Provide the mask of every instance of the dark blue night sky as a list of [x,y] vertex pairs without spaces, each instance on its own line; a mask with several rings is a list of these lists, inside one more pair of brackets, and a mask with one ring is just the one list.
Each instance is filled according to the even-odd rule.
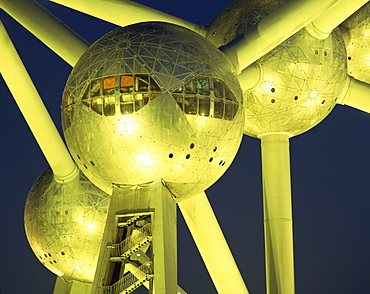
[[[370,212],[370,115],[355,109],[338,105],[323,122],[308,132],[291,139],[291,161],[296,279],[296,293],[303,294],[370,294],[370,288]],[[55,277],[36,259],[27,242],[23,226],[23,210],[27,195],[34,181],[47,167],[47,163],[7,88],[4,81],[0,78],[1,124],[1,185],[1,294],[31,293],[50,294],[53,290]],[[265,293],[262,196],[259,140],[244,136],[239,152],[230,168],[222,178],[207,191],[208,196],[251,294]],[[1,11],[1,17],[32,78],[56,124],[60,127],[60,108],[61,94],[71,68],[61,59],[6,14]],[[190,294],[216,292],[179,211],[178,225],[179,285]],[[208,25],[216,15],[230,0],[207,1],[197,0],[178,1],[160,0],[156,1],[142,0],[138,2],[199,24]],[[39,1],[91,43],[116,27],[46,1]]]

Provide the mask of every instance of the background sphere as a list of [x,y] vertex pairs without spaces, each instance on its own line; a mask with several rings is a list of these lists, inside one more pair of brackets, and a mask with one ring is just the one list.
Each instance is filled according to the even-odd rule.
[[52,272],[66,280],[76,280],[82,282],[93,282],[97,261],[106,220],[110,197],[104,192],[97,188],[82,174],[70,182],[61,184],[54,181],[52,171],[48,168],[36,181],[29,194],[26,202],[24,220],[26,233],[30,246],[41,263]]
[[343,32],[346,40],[348,65],[348,74],[361,81],[368,83],[370,83],[370,73],[369,69],[370,63],[370,4],[369,2],[360,9],[345,21],[341,24],[340,28],[345,30]]
[[199,35],[187,29],[167,23],[141,23],[117,29],[109,33],[93,44],[81,58],[73,70],[66,84],[63,100],[63,128],[68,146],[73,157],[81,169],[92,182],[108,193],[113,185],[136,185],[162,179],[176,197],[190,196],[205,190],[223,174],[231,163],[238,149],[242,136],[244,120],[241,102],[241,90],[228,59],[211,43]]
[[258,60],[262,70],[261,83],[256,87],[244,92],[244,106],[246,122],[244,132],[249,135],[256,136],[271,132],[288,132],[292,136],[300,134],[310,129],[319,123],[332,111],[344,89],[347,77],[346,56],[345,46],[339,29],[335,29],[325,40],[318,40],[311,36],[304,28]]
[[[261,77],[259,85],[252,89],[245,89],[244,96],[245,126],[244,133],[253,137],[272,132],[288,132],[292,136],[300,134],[310,129],[319,123],[332,111],[346,84],[347,73],[346,50],[342,35],[336,28],[326,40],[318,40],[311,36],[306,30],[302,29],[259,59],[256,63],[261,70]],[[274,1],[264,1],[258,0],[242,1],[236,0],[231,3],[220,12],[212,22],[207,38],[217,46],[225,45],[239,36],[284,4],[286,0]]]

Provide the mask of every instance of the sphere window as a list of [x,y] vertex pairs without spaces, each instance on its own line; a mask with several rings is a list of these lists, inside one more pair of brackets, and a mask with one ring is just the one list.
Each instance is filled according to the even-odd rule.
[[184,106],[185,113],[189,114],[196,115],[198,111],[198,104],[197,97],[195,96],[190,96],[186,95],[185,97]]
[[[92,80],[88,85],[81,99],[82,103],[100,115],[111,116],[123,114],[130,114],[140,109],[148,103],[150,99],[153,99],[162,93],[161,92],[160,88],[153,78],[146,74],[140,74],[134,75],[127,74],[119,76],[114,76]],[[67,98],[62,100],[64,105],[68,104]]]
[[214,95],[217,97],[223,97],[224,95],[224,85],[222,81],[220,80],[214,79],[213,84],[214,82]]
[[216,98],[214,101],[214,117],[222,119],[224,114],[224,100],[219,98]]
[[204,116],[208,116],[221,119],[232,120],[236,115],[238,108],[238,103],[233,93],[222,80],[206,77],[196,77],[173,91],[173,97],[176,101],[181,109],[187,114]]
[[195,85],[198,93],[201,95],[209,95],[210,93],[209,81],[208,78],[197,78],[195,81]]

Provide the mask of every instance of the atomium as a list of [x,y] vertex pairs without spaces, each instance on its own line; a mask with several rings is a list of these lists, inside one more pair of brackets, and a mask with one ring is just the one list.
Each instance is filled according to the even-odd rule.
[[108,193],[112,185],[136,185],[162,179],[176,197],[191,196],[205,190],[219,178],[230,165],[238,149],[241,140],[244,121],[241,100],[241,89],[228,59],[214,45],[190,30],[170,24],[162,23],[141,23],[117,29],[101,38],[88,49],[75,66],[66,84],[63,101],[63,127],[67,143],[73,157],[80,168],[92,182]]

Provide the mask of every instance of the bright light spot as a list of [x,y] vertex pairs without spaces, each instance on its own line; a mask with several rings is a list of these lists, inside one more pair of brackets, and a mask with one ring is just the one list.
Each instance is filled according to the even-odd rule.
[[136,124],[134,119],[130,118],[131,119],[124,119],[121,117],[120,117],[117,122],[117,131],[118,131],[125,134],[130,135],[135,133],[137,129],[137,124]]
[[154,163],[153,159],[149,157],[144,155],[138,154],[135,159],[136,159],[136,160],[140,166],[145,166],[152,165]]
[[266,80],[261,86],[265,92],[270,92],[273,87],[273,82],[271,81]]
[[316,98],[318,94],[318,92],[316,91],[311,91],[310,94],[311,99],[312,98]]
[[365,38],[366,37],[370,35],[369,31],[365,31],[364,34]]
[[94,230],[96,226],[93,224],[88,224],[86,227],[87,230],[91,232],[93,230]]
[[136,255],[137,256],[141,256],[138,252]]
[[80,270],[80,266],[73,266],[73,269],[78,270]]

